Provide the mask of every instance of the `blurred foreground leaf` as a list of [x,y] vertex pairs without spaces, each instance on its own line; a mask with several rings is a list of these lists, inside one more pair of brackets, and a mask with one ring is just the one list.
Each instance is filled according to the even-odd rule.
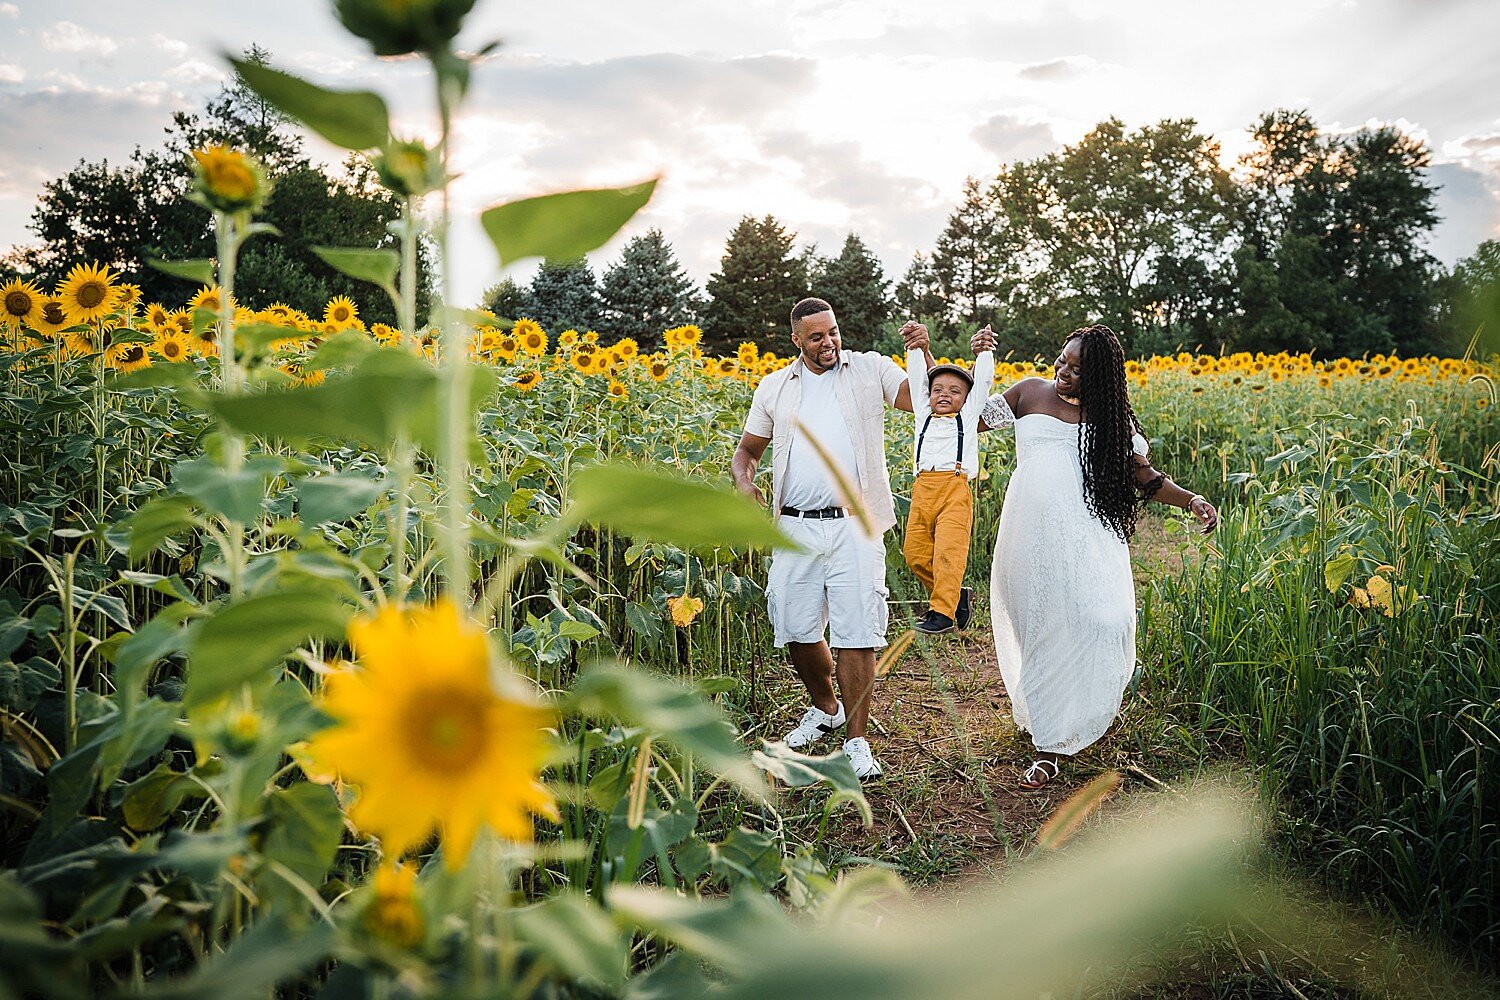
[[502,268],[528,258],[576,259],[606,243],[650,199],[656,183],[655,179],[623,188],[573,191],[524,199],[493,207],[482,212],[481,221],[499,255]]
[[731,548],[794,547],[794,543],[779,531],[765,512],[743,496],[728,488],[623,464],[602,464],[583,469],[573,477],[570,492],[573,503],[570,515],[577,521],[598,525],[638,539],[663,542],[685,548],[722,546]]

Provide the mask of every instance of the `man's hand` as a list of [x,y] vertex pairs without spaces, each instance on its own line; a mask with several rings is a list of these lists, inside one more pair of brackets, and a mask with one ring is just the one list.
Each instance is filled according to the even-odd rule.
[[909,319],[900,329],[900,333],[908,350],[923,350],[930,347],[930,338],[929,333],[925,325]]
[[745,482],[736,484],[738,491],[751,500],[758,506],[764,506],[765,502],[763,494],[757,484],[752,480]]
[[978,331],[971,340],[971,349],[975,355],[988,350],[994,350],[996,343],[996,336],[988,323]]

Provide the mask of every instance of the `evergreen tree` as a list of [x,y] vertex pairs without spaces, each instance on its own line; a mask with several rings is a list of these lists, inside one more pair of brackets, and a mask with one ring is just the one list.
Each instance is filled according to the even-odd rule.
[[932,254],[932,268],[951,312],[951,319],[961,322],[975,323],[981,321],[981,313],[992,313],[1002,282],[1002,258],[1005,248],[996,241],[995,236],[999,221],[992,193],[971,176],[965,182],[962,202],[950,216]]
[[653,228],[629,241],[623,249],[620,259],[606,270],[601,281],[601,299],[604,318],[614,336],[634,338],[643,348],[659,344],[662,331],[695,322],[702,304],[700,292],[681,264],[660,230]]
[[879,261],[857,234],[849,233],[838,257],[823,261],[812,284],[816,294],[830,302],[837,316],[844,346],[852,350],[866,350],[872,348],[891,311],[889,285]]
[[949,306],[929,257],[918,250],[905,273],[895,287],[894,298],[897,311],[905,317],[915,318],[926,322],[935,321],[947,316]]
[[534,318],[530,296],[528,289],[520,285],[512,277],[507,277],[490,286],[481,294],[480,307],[493,313],[498,317],[514,321],[522,317]]
[[1457,263],[1453,271],[1443,282],[1442,323],[1441,347],[1452,356],[1462,356],[1478,333],[1475,355],[1483,359],[1500,351],[1500,240],[1487,240],[1479,245],[1473,254]]
[[703,312],[706,349],[730,352],[739,341],[751,341],[763,349],[785,353],[788,349],[790,308],[800,299],[807,296],[809,284],[805,257],[792,253],[796,234],[788,233],[772,215],[759,220],[745,215],[730,234],[719,271],[711,276],[706,287],[711,300]]
[[603,325],[598,284],[586,257],[568,261],[543,260],[530,285],[529,294],[532,317],[553,335],[570,328],[580,331],[596,330]]

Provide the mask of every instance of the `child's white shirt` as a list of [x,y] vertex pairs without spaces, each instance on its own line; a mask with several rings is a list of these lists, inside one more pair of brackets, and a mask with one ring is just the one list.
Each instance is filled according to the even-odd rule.
[[[915,471],[953,471],[959,467],[970,480],[977,477],[979,469],[979,437],[977,429],[994,381],[995,365],[993,351],[984,351],[977,356],[971,372],[974,382],[964,405],[957,414],[935,415],[930,411],[926,356],[921,350],[908,350],[907,368],[914,419],[913,458]],[[962,429],[962,456],[958,454],[960,425]]]

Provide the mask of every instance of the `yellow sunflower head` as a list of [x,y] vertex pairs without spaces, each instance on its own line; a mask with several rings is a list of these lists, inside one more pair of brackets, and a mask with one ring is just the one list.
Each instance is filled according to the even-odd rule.
[[216,284],[211,286],[203,286],[189,301],[189,310],[202,309],[218,314],[224,306],[222,288]]
[[540,372],[536,371],[527,371],[516,378],[514,385],[520,390],[524,392],[529,392],[534,390],[542,380],[542,376]]
[[620,339],[613,347],[617,357],[623,360],[630,360],[637,356],[639,349],[637,342],[632,338],[627,338]]
[[152,351],[166,362],[173,363],[189,360],[193,352],[193,347],[191,337],[174,329],[159,333],[151,347]]
[[511,334],[521,350],[527,354],[534,357],[540,356],[546,353],[548,346],[547,335],[541,326],[532,319],[522,318],[515,323],[512,329]]
[[649,361],[648,372],[649,376],[655,381],[660,382],[665,380],[670,372],[670,365],[667,360],[654,354]]
[[32,316],[39,311],[43,297],[37,287],[32,283],[14,279],[0,286],[0,317],[7,329],[15,330],[27,323]]
[[401,332],[385,323],[377,322],[372,324],[369,331],[373,339],[382,345],[387,346],[399,343],[401,339]]
[[104,352],[106,361],[110,366],[123,372],[129,372],[148,367],[152,364],[151,356],[146,345],[138,343],[118,343],[112,345]]
[[346,296],[337,296],[326,304],[323,316],[324,322],[333,325],[339,330],[349,327],[358,316],[358,309],[354,302]]
[[583,343],[595,345],[599,342],[599,335],[597,331],[589,330],[582,335],[581,339]]
[[212,209],[229,213],[258,210],[270,192],[271,185],[258,162],[247,154],[221,146],[211,146],[193,152],[195,181],[193,195],[198,202]]
[[172,312],[160,303],[152,303],[146,307],[143,315],[146,326],[157,331],[165,330],[171,323]]
[[578,331],[574,329],[569,329],[562,332],[559,336],[558,343],[560,348],[571,348],[578,344],[580,339],[580,335]]
[[618,399],[628,399],[629,395],[629,389],[624,383],[616,379],[611,379],[608,388],[609,395],[613,398]]
[[141,305],[142,293],[139,286],[131,283],[123,283],[116,287],[112,307],[113,312],[124,315],[131,315]]
[[27,325],[36,332],[47,338],[55,337],[64,329],[70,325],[69,318],[65,312],[62,300],[55,296],[45,296],[40,299],[37,307],[26,320]]
[[361,921],[365,929],[377,938],[402,949],[410,949],[421,943],[426,935],[426,923],[417,901],[417,869],[414,864],[383,864],[378,868],[373,882],[371,898],[362,913]]
[[70,324],[86,324],[101,319],[113,311],[116,289],[109,269],[93,263],[87,265],[75,265],[58,288],[56,295]]
[[531,840],[534,814],[558,821],[557,803],[538,775],[548,759],[551,713],[523,694],[498,689],[492,676],[490,651],[484,631],[466,619],[452,601],[444,599],[429,607],[401,608],[390,606],[352,622],[348,634],[361,666],[328,677],[319,704],[336,723],[313,738],[305,751],[317,771],[335,771],[359,793],[349,815],[357,826],[381,838],[387,856],[394,858],[421,844],[436,828],[443,837],[447,868],[461,868],[481,826],[517,842]]

